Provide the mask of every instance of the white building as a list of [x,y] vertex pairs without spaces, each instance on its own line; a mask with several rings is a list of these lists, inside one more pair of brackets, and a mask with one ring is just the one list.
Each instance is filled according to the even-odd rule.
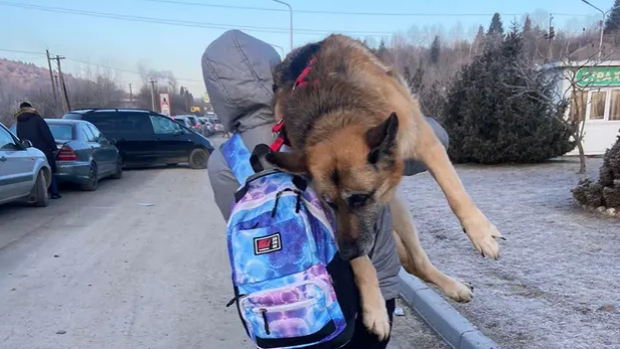
[[[540,67],[558,78],[557,94],[559,98],[566,98],[571,100],[566,117],[581,119],[585,118],[585,125],[584,148],[586,155],[601,155],[615,143],[620,130],[620,60],[598,62],[584,61],[565,63],[561,62],[548,64]],[[566,155],[574,155],[578,154],[577,148]]]

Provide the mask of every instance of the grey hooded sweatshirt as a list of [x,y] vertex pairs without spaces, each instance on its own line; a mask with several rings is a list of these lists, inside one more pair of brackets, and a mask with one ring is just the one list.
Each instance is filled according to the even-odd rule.
[[[271,144],[274,139],[271,129],[275,122],[272,109],[273,83],[272,73],[275,66],[282,60],[272,46],[238,30],[230,30],[223,34],[208,46],[202,58],[203,78],[215,112],[228,132],[239,133],[247,148],[251,150],[258,144]],[[400,263],[392,233],[392,221],[388,206],[380,216],[377,226],[377,238],[371,257],[377,272],[383,296],[387,301],[399,295],[398,273],[400,269]],[[216,202],[225,220],[229,220],[235,192],[239,186],[219,147],[212,154],[208,163],[208,172]],[[412,175],[426,170],[420,162],[407,161],[405,175]],[[432,119],[427,119],[443,143],[447,147],[447,133]]]

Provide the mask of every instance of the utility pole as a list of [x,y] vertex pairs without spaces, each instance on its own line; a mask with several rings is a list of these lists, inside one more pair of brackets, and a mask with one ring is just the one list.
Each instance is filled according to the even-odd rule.
[[552,56],[552,41],[555,36],[555,31],[553,25],[553,16],[550,12],[549,17],[549,32],[547,37],[549,41],[548,47],[547,60],[549,62],[551,62]]
[[604,11],[597,7],[592,4],[586,0],[580,0],[583,2],[598,11],[602,14],[602,18],[600,24],[600,34],[599,43],[598,58],[598,62],[601,62],[602,57],[603,41],[604,37],[605,21],[608,13],[609,13],[619,7],[620,7],[620,5],[612,7],[609,11]]
[[58,71],[60,79],[61,89],[61,93],[63,96],[65,111],[66,112],[70,111],[71,109],[70,102],[69,100],[65,82],[63,73],[62,72],[61,65],[60,61],[65,58],[58,55],[56,55],[56,57],[50,59],[53,59],[57,61]]
[[47,58],[49,71],[51,84],[52,85],[52,89],[54,101],[54,103],[57,103],[58,100],[57,99],[56,88],[54,80],[54,77],[51,64],[51,60],[49,52],[49,50],[46,50],[46,54]]
[[133,84],[129,83],[129,91],[130,105],[133,106],[133,98],[132,89],[132,85]]
[[156,112],[157,111],[155,108],[155,83],[156,81],[151,78],[150,80],[151,88],[152,109],[152,111]]

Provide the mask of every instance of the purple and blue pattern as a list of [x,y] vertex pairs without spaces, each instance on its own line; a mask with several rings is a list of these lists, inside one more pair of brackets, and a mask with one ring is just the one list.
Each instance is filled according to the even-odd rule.
[[[240,184],[246,186],[246,193],[233,207],[228,226],[228,246],[233,282],[238,291],[240,312],[246,324],[251,338],[256,342],[258,338],[262,340],[304,337],[318,332],[332,321],[336,330],[313,343],[289,346],[285,348],[300,348],[330,341],[341,333],[346,328],[346,322],[338,301],[327,266],[338,252],[334,239],[334,220],[332,210],[325,208],[311,188],[301,192],[294,186],[291,175],[283,173],[271,174],[245,182],[253,173],[249,161],[250,153],[236,134],[222,147],[224,155]],[[262,254],[255,254],[254,239],[269,236],[280,233],[280,249]]]

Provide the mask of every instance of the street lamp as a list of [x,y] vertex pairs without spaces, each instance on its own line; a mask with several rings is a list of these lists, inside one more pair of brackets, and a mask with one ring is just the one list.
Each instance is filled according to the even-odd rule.
[[269,44],[272,46],[280,50],[282,54],[282,58],[284,58],[285,54],[284,55],[284,50],[281,46],[273,44]]
[[283,1],[279,0],[273,0],[273,1],[284,5],[288,7],[290,12],[290,49],[292,52],[293,48],[293,10],[291,6],[287,3]]
[[620,7],[620,5],[612,7],[609,11],[604,11],[597,7],[592,4],[586,0],[581,0],[581,1],[595,9],[600,12],[601,12],[602,16],[600,32],[599,50],[598,55],[598,61],[600,62],[601,60],[604,31],[604,24],[607,14],[617,8]]

